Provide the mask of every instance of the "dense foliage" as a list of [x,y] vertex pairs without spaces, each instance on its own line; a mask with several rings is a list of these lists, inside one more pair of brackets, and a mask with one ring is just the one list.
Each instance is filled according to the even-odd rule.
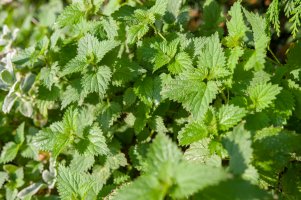
[[71,199],[159,200],[168,199],[301,199],[301,76],[301,45],[300,41],[301,0],[276,0],[257,3],[236,1],[148,0],[75,0],[71,1],[55,0],[1,0],[0,5],[0,103],[2,110],[0,114],[0,199]]

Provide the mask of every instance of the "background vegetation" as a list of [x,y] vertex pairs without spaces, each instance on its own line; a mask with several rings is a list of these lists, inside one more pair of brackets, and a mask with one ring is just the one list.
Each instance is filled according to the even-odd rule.
[[181,0],[0,0],[0,119],[0,199],[115,199],[119,200],[194,199],[301,199],[301,120],[301,87],[300,83],[301,55],[300,33],[301,17],[301,0],[251,0],[243,1],[209,0],[203,1]]

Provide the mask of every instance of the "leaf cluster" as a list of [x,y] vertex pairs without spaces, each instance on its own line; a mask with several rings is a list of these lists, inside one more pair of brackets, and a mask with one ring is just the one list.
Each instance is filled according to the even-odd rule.
[[[217,1],[208,0],[200,4],[203,15],[200,24],[193,30],[192,10],[191,1],[177,0],[124,1],[110,0],[75,0],[66,5],[64,1],[57,0],[43,1],[18,1],[4,1],[0,6],[5,11],[0,13],[0,106],[2,110],[0,114],[0,199],[61,199],[65,200],[90,199],[142,200],[185,199],[299,199],[301,195],[300,165],[301,117],[301,63],[300,59],[301,43],[297,39],[300,26],[300,1],[272,1],[265,16],[252,11],[238,0],[228,9]],[[283,6],[291,24],[292,34],[296,39],[291,42],[283,64],[276,58],[270,47],[272,35],[268,24],[273,24],[277,33],[281,32],[278,20],[279,9]],[[20,7],[18,12],[14,11],[15,5]],[[12,19],[22,19],[20,24]],[[26,11],[33,9],[33,14]]]

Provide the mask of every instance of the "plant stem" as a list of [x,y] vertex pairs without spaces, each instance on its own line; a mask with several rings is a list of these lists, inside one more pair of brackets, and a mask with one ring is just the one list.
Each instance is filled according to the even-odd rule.
[[275,60],[278,64],[282,64],[281,63],[273,52],[270,48],[269,46],[268,49],[271,54]]

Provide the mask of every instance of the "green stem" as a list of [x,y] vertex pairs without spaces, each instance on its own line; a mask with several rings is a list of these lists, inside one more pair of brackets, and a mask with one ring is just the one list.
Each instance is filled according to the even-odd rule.
[[221,96],[222,98],[225,102],[226,104],[228,101],[228,99],[222,90],[221,92]]
[[165,41],[167,41],[165,37],[159,32],[156,33]]
[[143,5],[143,4],[140,0],[136,0],[134,1],[141,5]]
[[164,41],[167,41],[165,37],[161,34],[153,24],[151,24],[151,26],[155,31],[155,33],[159,35]]
[[163,183],[162,185],[161,183],[162,189],[162,197],[165,198],[168,193],[169,187],[170,187],[168,183]]
[[276,56],[270,48],[269,46],[268,49],[271,54],[277,63],[277,64],[281,64],[277,57]]

